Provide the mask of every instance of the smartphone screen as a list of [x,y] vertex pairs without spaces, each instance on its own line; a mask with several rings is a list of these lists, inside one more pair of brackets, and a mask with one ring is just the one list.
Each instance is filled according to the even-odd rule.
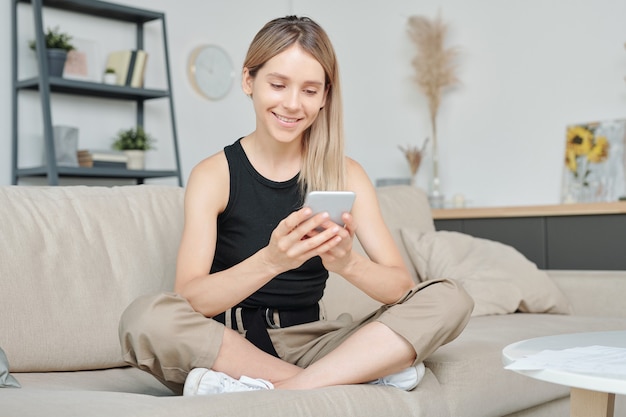
[[350,212],[355,198],[355,193],[351,191],[313,191],[308,193],[305,199],[304,206],[309,207],[313,210],[313,215],[322,212],[328,212],[332,221],[340,226],[344,224],[342,217],[343,213]]

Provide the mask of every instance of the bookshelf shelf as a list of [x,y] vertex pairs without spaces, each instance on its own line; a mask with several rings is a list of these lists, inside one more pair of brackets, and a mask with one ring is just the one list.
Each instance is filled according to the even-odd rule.
[[[44,0],[43,2],[46,7],[85,14],[133,23],[146,23],[154,20],[163,19],[163,13],[142,9],[96,0]],[[35,3],[35,0],[19,0],[20,3]]]
[[[148,178],[176,177],[180,186],[183,185],[180,164],[173,98],[171,91],[171,80],[164,13],[131,7],[100,0],[14,0],[12,4],[12,67],[13,81],[12,102],[13,114],[12,145],[12,183],[16,185],[21,177],[46,177],[49,185],[58,185],[60,177],[109,178],[129,178],[141,183]],[[136,102],[136,126],[143,126],[144,118],[144,102],[148,100],[163,99],[168,101],[169,105],[175,163],[176,169],[152,170],[131,170],[116,168],[95,168],[58,166],[54,146],[51,98],[52,94],[65,94],[103,99],[112,99]],[[58,77],[48,75],[48,65],[45,58],[43,18],[43,12],[48,8],[81,14],[85,14],[129,23],[136,26],[136,49],[143,49],[143,25],[148,22],[159,21],[162,27],[167,87],[163,89],[138,88]],[[46,158],[44,166],[29,168],[18,167],[19,134],[18,117],[18,95],[25,91],[32,91],[39,95],[43,118],[43,139]],[[43,47],[37,47],[38,75],[27,79],[18,79],[18,28],[17,9],[20,4],[30,7],[33,13],[36,44]]]
[[[129,100],[146,100],[169,97],[169,92],[165,90],[146,89],[142,88],[136,88],[118,85],[112,85],[101,83],[67,79],[60,77],[49,77],[50,92],[105,98]],[[17,82],[17,88],[21,90],[39,90],[40,87],[38,78],[31,78]]]
[[[127,179],[133,179],[142,184],[145,179],[176,176],[178,171],[172,170],[132,170],[116,168],[103,168],[95,167],[91,168],[81,167],[70,167],[58,166],[59,175],[67,177],[81,177]],[[38,167],[26,168],[19,169],[20,176],[35,177],[43,177],[47,176],[47,167],[42,166]]]

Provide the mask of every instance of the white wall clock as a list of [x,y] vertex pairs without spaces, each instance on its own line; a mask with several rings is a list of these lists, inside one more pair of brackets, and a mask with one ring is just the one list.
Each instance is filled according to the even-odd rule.
[[213,100],[217,100],[222,98],[231,90],[235,76],[233,64],[231,59],[227,52],[221,47],[214,45],[202,45],[195,48],[190,55],[188,66],[188,72],[192,85],[197,92],[206,98]]

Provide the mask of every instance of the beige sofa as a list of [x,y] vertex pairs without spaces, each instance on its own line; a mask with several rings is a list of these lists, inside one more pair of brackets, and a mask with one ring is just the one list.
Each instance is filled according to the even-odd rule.
[[[125,366],[121,358],[117,330],[120,313],[138,295],[172,288],[176,253],[182,225],[182,190],[174,187],[151,186],[103,187],[0,187],[0,346],[7,356],[11,372],[22,388],[0,388],[0,416],[117,416],[288,416],[422,416],[427,417],[568,416],[568,390],[561,386],[542,383],[502,369],[501,348],[517,340],[548,334],[626,328],[622,294],[626,291],[626,272],[550,272],[551,279],[506,246],[461,235],[435,231],[424,193],[405,185],[378,189],[384,215],[416,279],[425,279],[444,273],[461,280],[478,302],[474,316],[460,338],[439,349],[426,362],[427,374],[416,390],[409,392],[368,385],[341,386],[305,391],[273,391],[230,394],[208,397],[176,397],[149,375]],[[377,306],[336,276],[330,279],[324,300],[328,318],[347,311],[357,317]],[[575,314],[554,314],[572,308]],[[541,309],[554,313],[521,312]]]

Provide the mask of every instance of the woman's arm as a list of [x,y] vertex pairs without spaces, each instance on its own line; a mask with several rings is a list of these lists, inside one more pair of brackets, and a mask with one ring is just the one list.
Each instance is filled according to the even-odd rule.
[[184,205],[184,227],[177,260],[175,291],[187,299],[195,309],[208,317],[216,315],[239,303],[282,272],[298,267],[307,260],[336,246],[338,242],[333,238],[340,230],[330,229],[309,239],[304,239],[307,234],[327,220],[321,214],[307,220],[311,213],[307,208],[296,211],[280,222],[272,234],[269,244],[247,259],[229,269],[213,274],[209,274],[214,257],[217,239],[217,217],[225,208],[228,202],[230,187],[228,165],[223,152],[206,159],[194,167],[187,184]]
[[[189,300],[193,307],[207,316],[213,316],[235,305],[269,280],[271,271],[254,265],[259,259],[251,259],[239,266],[240,272],[229,277],[227,272],[209,275],[215,252],[217,237],[217,216],[225,209],[229,196],[229,185],[228,166],[225,155],[221,152],[200,162],[192,171],[185,191],[184,210],[184,226],[178,254],[176,273],[175,291]],[[246,267],[265,273],[251,275],[245,272]]]
[[[348,188],[356,193],[356,198],[351,214],[344,214],[345,230],[341,236],[343,241],[329,252],[321,256],[325,266],[330,271],[336,272],[374,299],[385,304],[390,304],[399,300],[414,284],[394,240],[383,219],[374,187],[362,167],[355,161],[348,159],[347,167],[348,171]],[[352,238],[356,233],[362,246],[368,256],[366,257],[352,250]]]

